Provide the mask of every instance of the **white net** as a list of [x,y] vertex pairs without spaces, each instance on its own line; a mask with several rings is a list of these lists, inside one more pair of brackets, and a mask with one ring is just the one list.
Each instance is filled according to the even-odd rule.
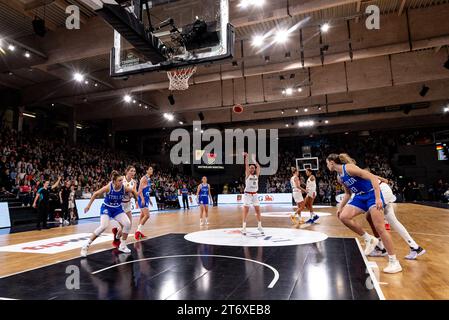
[[170,84],[169,85],[169,89],[170,91],[181,90],[185,90],[189,88],[189,80],[191,77],[196,71],[196,66],[191,66],[184,68],[180,68],[173,70],[168,71],[167,73],[169,80]]

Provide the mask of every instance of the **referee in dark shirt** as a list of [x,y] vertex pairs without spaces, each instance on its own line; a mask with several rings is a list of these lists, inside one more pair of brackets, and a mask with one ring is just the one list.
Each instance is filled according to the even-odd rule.
[[[46,180],[41,188],[37,190],[36,196],[33,203],[33,207],[38,209],[38,218],[37,229],[41,231],[41,224],[44,229],[48,229],[47,222],[49,211],[49,205],[50,189],[49,191],[50,181]],[[58,178],[58,180],[55,184],[51,186],[51,190],[57,188],[60,182],[61,178]]]
[[186,186],[186,184],[183,184],[183,188],[181,190],[183,206],[184,211],[185,210],[187,205],[187,209],[190,209],[189,206],[188,196],[189,192]]

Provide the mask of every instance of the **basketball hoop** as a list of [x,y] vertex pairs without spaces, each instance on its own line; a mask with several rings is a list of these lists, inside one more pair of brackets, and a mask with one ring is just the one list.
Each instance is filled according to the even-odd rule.
[[188,66],[190,67],[180,68],[174,69],[167,72],[168,77],[170,82],[169,89],[170,91],[181,90],[186,90],[190,87],[188,82],[191,77],[196,71],[196,66]]

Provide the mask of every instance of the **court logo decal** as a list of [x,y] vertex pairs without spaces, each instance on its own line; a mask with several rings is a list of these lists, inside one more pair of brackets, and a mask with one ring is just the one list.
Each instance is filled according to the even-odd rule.
[[328,236],[324,233],[306,230],[301,230],[285,228],[264,228],[264,234],[262,234],[255,228],[247,228],[247,234],[244,236],[238,228],[229,228],[225,229],[218,229],[201,231],[188,234],[185,237],[186,240],[197,243],[204,244],[222,246],[260,247],[284,246],[310,244],[326,240]]
[[[7,252],[30,253],[51,254],[55,254],[75,249],[80,249],[86,242],[90,237],[92,233],[79,233],[81,234],[76,234],[65,236],[39,240],[31,242],[24,243],[1,247],[0,248],[0,252]],[[112,234],[103,234],[98,237],[95,243],[109,242],[112,238]]]

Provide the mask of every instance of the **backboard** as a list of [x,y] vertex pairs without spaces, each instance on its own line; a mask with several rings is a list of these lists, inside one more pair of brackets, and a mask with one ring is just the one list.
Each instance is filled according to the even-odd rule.
[[297,158],[296,161],[296,165],[297,169],[301,172],[306,171],[306,169],[310,169],[314,171],[320,170],[319,169],[319,159],[316,157],[305,157],[301,158]]
[[232,58],[234,51],[234,28],[229,22],[229,0],[135,0],[133,1],[119,1],[115,4],[104,4],[102,9],[97,11],[100,16],[114,28],[114,43],[111,53],[111,77],[125,77],[130,75],[153,71],[168,70],[194,65],[214,63]]

